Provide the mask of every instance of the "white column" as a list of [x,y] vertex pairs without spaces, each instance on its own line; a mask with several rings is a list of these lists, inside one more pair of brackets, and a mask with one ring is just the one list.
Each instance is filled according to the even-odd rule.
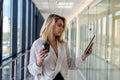
[[71,26],[69,22],[68,29],[68,46],[70,50],[71,48]]
[[79,20],[79,16],[77,16],[76,19],[77,19],[76,22],[77,25],[76,26],[77,33],[76,34],[76,56],[77,58],[80,54],[80,31]]

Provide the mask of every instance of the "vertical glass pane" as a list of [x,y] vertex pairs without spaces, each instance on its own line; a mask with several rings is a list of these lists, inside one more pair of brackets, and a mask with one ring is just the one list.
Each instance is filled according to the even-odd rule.
[[85,49],[87,44],[86,44],[88,40],[88,37],[89,33],[88,35],[89,30],[89,26],[88,15],[88,9],[86,10],[81,13],[79,19],[80,17],[80,23],[79,21],[80,25],[80,50],[82,54]]
[[96,35],[97,33],[97,44],[96,42],[97,46],[97,50],[96,53],[99,57],[101,54],[99,54],[101,47],[100,48],[101,40],[101,32],[102,34],[101,27],[101,19],[97,19],[98,21],[97,27],[98,25],[97,29],[98,28]]
[[2,80],[10,80],[10,65],[5,65],[7,66],[3,67],[2,71],[3,70],[2,76]]
[[105,44],[106,40],[105,42],[106,36],[106,12],[105,15],[102,19],[102,39],[101,43],[102,41],[101,47],[101,51],[102,49],[101,54],[102,52],[101,56],[104,60],[105,58]]
[[75,18],[72,23],[71,26],[71,46],[72,44],[71,48],[71,52],[74,57],[76,54],[75,55],[76,51],[76,18]]
[[108,19],[107,14],[108,16],[107,12],[108,14],[108,0],[103,0],[103,1],[99,3],[96,7],[96,12],[98,23],[98,29],[99,29],[97,33],[98,35],[97,36],[97,40],[98,44],[97,42],[97,47],[99,51],[96,51],[96,52],[98,55],[98,57],[96,57],[96,61],[98,61],[96,63],[97,65],[95,69],[96,69],[96,71],[97,77],[95,78],[99,77],[99,80],[108,80],[108,69],[107,71],[108,67],[108,64],[106,63],[107,61],[105,60],[109,57],[107,56],[106,58],[106,53],[107,55],[106,50],[106,46],[107,48],[106,41],[106,37],[108,36],[106,36],[108,32],[106,31],[108,31],[107,28],[108,28],[107,25]]
[[[79,21],[80,20],[79,24],[80,22],[80,53],[82,54],[84,51],[86,47],[87,46],[90,39],[90,32],[91,34],[90,28],[91,28],[89,24],[89,20],[87,19],[89,19],[88,15],[88,11],[90,10],[87,9],[81,13],[79,19],[80,17]],[[85,65],[81,68],[83,69],[80,69],[80,70],[86,79],[88,79],[89,73],[89,71],[85,69],[88,68],[88,62],[87,61],[83,64]],[[78,73],[79,75],[81,74],[79,73]]]
[[115,32],[114,41],[115,45],[114,43],[113,54],[114,52],[113,57],[114,61],[113,59],[115,65],[119,66],[120,62],[119,64],[120,60],[120,18],[116,18],[118,19],[115,19],[114,23],[115,21],[114,25],[115,23]]
[[[89,19],[89,31],[86,31],[90,33],[87,34],[88,40],[88,42],[86,43],[89,43],[93,36],[94,35],[97,33],[95,33],[96,31],[96,27],[99,27],[97,26],[96,25],[96,21],[97,23],[96,18],[96,6],[94,7],[89,8],[88,13],[89,17],[88,21]],[[96,72],[98,71],[95,70],[97,65],[96,64],[97,59],[96,58],[94,55],[92,55],[89,57],[89,61],[87,63],[87,67],[85,68],[89,68],[86,73],[87,74],[86,79],[89,80],[94,80],[97,76]],[[94,54],[94,52],[96,56],[96,43],[95,41],[96,37],[95,36],[93,50],[92,54]],[[96,35],[96,36],[97,36],[98,35]],[[88,45],[89,44],[87,44],[87,45]]]
[[111,58],[112,50],[111,52],[112,44],[112,37],[113,33],[112,26],[112,17],[113,17],[111,13],[108,17],[109,20],[108,25],[109,26],[108,35],[109,40],[108,43],[108,61],[111,62]]
[[[11,48],[10,45],[11,47],[11,36],[10,38],[11,34],[11,14],[12,4],[11,6],[12,0],[3,0],[3,44],[2,42],[3,47],[3,51],[2,55],[3,53],[2,59],[4,59],[10,56],[11,55],[10,53],[11,51],[10,52]],[[9,80],[10,78],[10,65],[5,65],[7,66],[3,67],[2,72],[2,80]],[[4,61],[3,64],[7,62],[8,61]]]
[[81,29],[80,36],[80,46],[83,50],[84,52],[84,50],[89,42],[92,36],[93,35],[95,34],[96,35],[94,44],[93,49],[92,55],[87,59],[89,61],[86,61],[82,70],[80,69],[86,79],[87,80],[108,80],[108,63],[107,65],[106,60],[108,56],[106,58],[106,46],[107,48],[106,41],[106,35],[107,31],[106,26],[107,28],[107,22],[108,0],[104,0],[102,1],[95,6],[93,7],[91,7],[80,15],[81,16],[80,19],[80,25]]
[[120,45],[120,35],[119,37],[120,33],[120,18],[116,19],[115,20],[115,43],[116,45]]
[[[21,57],[18,57],[17,62],[17,80],[21,80],[22,79],[21,76],[21,69],[22,71],[21,64]],[[20,53],[19,55],[21,55]]]
[[11,21],[10,18],[11,20],[10,14],[11,16],[10,12],[11,14],[10,9],[11,7],[10,2],[11,0],[4,0],[3,3],[3,59],[9,56],[10,54],[10,44],[11,46],[10,42],[10,38],[11,34],[10,36],[11,32],[10,30],[11,28],[10,23],[11,25]]
[[120,3],[120,0],[110,0],[110,7],[109,5],[111,17],[110,19],[112,19],[108,21],[110,21],[109,24],[111,26],[111,30],[108,31],[112,33],[108,35],[112,36],[108,39],[111,39],[108,41],[111,41],[110,47],[111,51],[110,62],[109,66],[110,64],[109,79],[119,80],[120,78],[120,74],[119,76],[120,72],[120,69],[119,71],[120,65],[120,5],[119,7]]
[[18,31],[17,35],[18,33],[17,38],[17,52],[20,52],[21,51],[22,39],[22,0],[18,0]]
[[[18,0],[18,27],[17,31],[18,29],[17,36],[17,53],[20,53],[22,50],[22,1],[24,0]],[[21,80],[21,57],[18,57],[17,62],[17,80]],[[18,54],[17,56],[21,55],[22,54]]]

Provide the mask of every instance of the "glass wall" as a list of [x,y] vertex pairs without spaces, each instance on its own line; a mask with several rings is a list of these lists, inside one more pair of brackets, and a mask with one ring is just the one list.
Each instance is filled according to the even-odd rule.
[[75,56],[76,50],[76,18],[72,21],[71,26],[71,48],[70,51],[71,49],[71,53],[74,57]]
[[110,39],[109,44],[111,41],[111,44],[109,46],[109,52],[111,52],[110,57],[109,63],[112,65],[110,65],[110,69],[109,73],[110,79],[112,79],[119,80],[120,78],[120,74],[119,76],[120,72],[120,0],[117,0],[113,1],[115,0],[110,0],[109,12],[110,12],[109,16],[110,22],[109,20],[109,24],[111,28],[110,30],[109,28],[109,36],[108,34],[109,38],[109,41]]
[[[40,38],[36,36],[40,34],[35,31],[33,30],[37,29],[41,29],[42,26],[42,22],[45,22],[44,21],[43,17],[36,7],[32,1],[33,0],[2,0],[3,2],[2,4],[0,0],[0,10],[2,14],[2,9],[3,11],[3,17],[4,18],[0,19],[0,24],[1,26],[1,21],[3,25],[1,27],[3,28],[0,28],[2,34],[0,34],[0,39],[2,43],[0,43],[0,48],[2,53],[0,56],[0,58],[2,54],[2,60],[1,58],[0,63],[0,80],[22,80],[26,79],[27,75],[29,75],[27,68],[27,66],[29,62],[29,51],[31,46],[35,39]],[[33,19],[37,16],[35,15],[39,16],[39,19],[35,21],[40,22],[41,22],[38,26],[34,26],[36,25]],[[37,33],[30,33],[32,32],[36,32]],[[4,8],[1,9],[1,7],[2,7]],[[1,46],[2,44],[2,48]],[[1,63],[2,61],[2,65]],[[35,35],[32,35],[33,34]]]
[[[3,45],[2,49],[3,47],[2,52],[3,50],[2,55],[2,59],[4,59],[10,56],[11,55],[10,51],[11,53],[11,46],[10,48],[11,44],[11,22],[12,24],[11,19],[12,16],[11,15],[12,7],[12,3],[11,5],[12,0],[3,0],[3,39],[2,37],[3,40],[2,45]],[[6,65],[2,70],[2,76],[3,80],[9,79],[10,77],[10,65]],[[7,61],[4,61],[6,62],[3,62],[4,65]]]
[[11,38],[10,40],[11,32],[11,8],[12,8],[11,4],[11,0],[4,0],[3,3],[3,59],[9,56],[10,56],[10,47],[11,43],[10,45]]
[[83,66],[81,70],[82,73],[86,79],[87,80],[119,80],[120,78],[119,73],[120,75],[120,0],[104,0],[98,3],[93,6],[94,5],[91,5],[85,10],[81,13],[79,14],[80,22],[80,49],[83,51],[94,34],[95,34],[96,37],[95,38],[92,55],[89,57]]

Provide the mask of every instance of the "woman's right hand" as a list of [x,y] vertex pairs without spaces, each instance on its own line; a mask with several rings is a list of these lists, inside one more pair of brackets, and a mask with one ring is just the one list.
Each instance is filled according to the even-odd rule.
[[36,65],[40,67],[41,65],[42,67],[42,63],[44,60],[44,58],[48,56],[48,54],[47,50],[45,50],[44,48],[40,50],[39,54],[39,58],[36,63]]

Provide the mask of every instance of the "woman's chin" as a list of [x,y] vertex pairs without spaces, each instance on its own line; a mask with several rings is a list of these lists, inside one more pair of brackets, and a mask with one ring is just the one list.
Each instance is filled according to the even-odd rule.
[[60,37],[60,35],[56,35],[56,37]]

